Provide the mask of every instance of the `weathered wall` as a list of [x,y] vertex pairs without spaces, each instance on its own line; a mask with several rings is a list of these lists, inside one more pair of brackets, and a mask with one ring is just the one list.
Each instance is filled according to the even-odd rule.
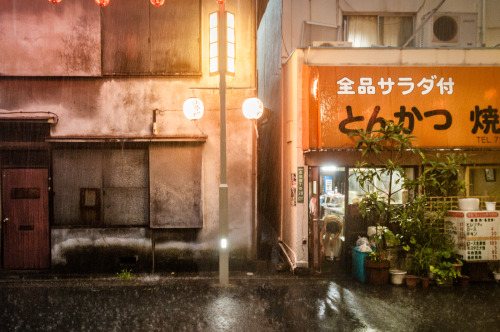
[[263,101],[266,111],[263,118],[260,122],[259,141],[258,178],[258,231],[259,257],[268,259],[273,242],[281,234],[281,207],[280,196],[281,160],[281,146],[280,142],[281,132],[281,54],[282,50],[281,31],[281,1],[270,1],[266,11],[260,23],[257,35],[257,48],[258,92],[259,98]]
[[[62,272],[117,272],[123,269],[131,269],[133,273],[144,272],[177,272],[193,272],[218,271],[218,251],[206,243],[197,243],[192,240],[196,237],[196,232],[168,232],[146,228],[116,228],[114,229],[52,229],[51,234],[52,245],[51,252],[53,269]],[[230,269],[236,271],[247,270],[250,263],[245,248],[232,250]]]
[[64,1],[58,5],[53,5],[43,0],[5,0],[0,2],[0,44],[3,50],[0,55],[0,75],[32,76],[93,76],[100,75],[101,52],[100,11],[93,1]]
[[[285,194],[282,198],[283,209],[282,232],[282,238],[291,248],[296,255],[297,263],[303,267],[308,265],[308,241],[309,237],[308,218],[308,189],[307,182],[308,174],[307,165],[305,165],[302,149],[302,66],[304,54],[301,52],[295,52],[283,68],[283,110],[284,110],[282,123],[283,129],[283,134],[282,138],[283,150],[282,189]],[[290,173],[297,173],[297,167],[304,167],[304,203],[291,204],[291,188]]]
[[[218,76],[208,76],[208,18],[210,13],[218,10],[217,2],[210,0],[203,0],[201,8],[201,75],[193,77],[146,76],[118,77],[101,76],[100,8],[92,1],[64,1],[55,6],[45,0],[27,1],[8,1],[0,3],[1,26],[0,47],[3,51],[0,56],[0,113],[25,112],[52,112],[58,115],[58,123],[51,127],[51,137],[91,137],[98,136],[147,138],[152,136],[153,109],[163,110],[157,117],[158,136],[208,136],[206,142],[202,143],[201,174],[202,228],[192,237],[180,239],[175,245],[189,244],[196,248],[207,245],[207,250],[216,250],[218,241],[219,132],[219,105]],[[229,240],[231,247],[250,251],[252,237],[252,142],[253,124],[242,115],[241,106],[245,98],[256,96],[255,47],[255,16],[253,0],[236,0],[227,2],[226,10],[236,14],[236,76],[227,76],[227,180],[229,188]],[[72,230],[60,225],[52,230],[53,258],[64,257],[56,247],[63,242],[67,248],[82,242],[93,244],[97,235],[104,240],[116,231],[126,238],[115,243],[128,247],[128,231],[140,243],[149,241],[148,228],[116,229],[84,229]],[[190,97],[199,97],[205,104],[204,118],[194,122],[187,120],[182,111],[183,102]],[[113,6],[120,6],[119,1],[112,1],[111,5],[101,10],[113,10]],[[108,246],[109,251],[114,252],[114,246]],[[66,243],[66,235],[73,239]]]
[[496,0],[485,0],[485,6],[483,10],[484,19],[485,23],[484,28],[484,46],[489,47],[498,47],[500,43],[500,1]]
[[[303,20],[342,26],[342,16],[346,14],[369,13],[397,13],[416,14],[416,28],[420,26],[425,15],[438,6],[441,0],[425,1],[401,0],[343,0],[326,2],[322,0],[314,0],[306,2],[300,1],[284,0],[282,24],[283,28],[283,57],[286,58],[295,48],[300,47]],[[499,2],[495,0],[455,0],[446,2],[439,8],[438,12],[459,13],[476,13],[476,21],[477,25],[476,32],[477,47],[485,46],[492,47],[500,43],[500,17]],[[418,46],[430,47],[432,20],[429,20],[419,33],[418,38],[422,38],[422,44]],[[484,5],[484,35],[483,32],[483,3]]]

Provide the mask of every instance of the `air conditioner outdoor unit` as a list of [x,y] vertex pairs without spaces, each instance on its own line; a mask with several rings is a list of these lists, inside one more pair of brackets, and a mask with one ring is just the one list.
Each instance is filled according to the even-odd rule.
[[430,31],[431,34],[430,43],[432,47],[476,47],[477,33],[477,15],[474,13],[435,13],[432,19],[432,25]]
[[344,41],[313,41],[311,44],[312,47],[352,47],[352,42]]

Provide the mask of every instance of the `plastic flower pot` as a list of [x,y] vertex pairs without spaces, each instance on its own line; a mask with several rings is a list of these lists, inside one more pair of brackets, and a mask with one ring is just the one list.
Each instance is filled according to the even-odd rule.
[[469,285],[470,277],[468,276],[463,275],[463,276],[459,278],[459,283],[460,287],[467,287]]
[[496,207],[496,202],[485,202],[486,210],[489,211],[495,211]]
[[407,274],[407,271],[394,269],[393,270],[389,270],[391,277],[391,283],[395,285],[400,285],[403,283],[405,275]]

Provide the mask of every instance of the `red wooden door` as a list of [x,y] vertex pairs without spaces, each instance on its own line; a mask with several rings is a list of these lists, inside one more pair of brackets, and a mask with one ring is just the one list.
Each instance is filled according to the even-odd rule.
[[4,220],[2,227],[3,236],[4,269],[40,269],[49,268],[50,264],[49,224],[48,211],[48,169],[4,169],[2,173],[2,220]]

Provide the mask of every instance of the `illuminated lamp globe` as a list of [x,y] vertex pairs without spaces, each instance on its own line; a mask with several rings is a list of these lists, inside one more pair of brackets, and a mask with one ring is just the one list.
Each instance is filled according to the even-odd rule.
[[111,0],[94,0],[96,4],[97,4],[101,7],[104,7],[109,5],[110,1]]
[[151,0],[151,2],[154,6],[158,7],[164,4],[165,0]]
[[183,110],[184,114],[188,119],[192,120],[196,120],[201,118],[204,112],[204,107],[203,103],[200,99],[196,98],[190,98],[184,102],[183,106]]
[[248,119],[257,119],[261,117],[263,113],[264,109],[263,103],[257,98],[249,98],[244,101],[242,108],[244,116]]
[[48,1],[54,4],[57,4],[61,2],[63,0],[50,0]]

